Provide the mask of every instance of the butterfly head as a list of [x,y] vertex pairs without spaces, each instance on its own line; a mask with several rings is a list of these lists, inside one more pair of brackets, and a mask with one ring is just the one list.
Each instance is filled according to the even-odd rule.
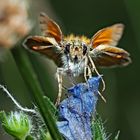
[[64,41],[63,45],[64,47],[64,53],[71,62],[75,63],[79,63],[82,59],[88,52],[88,48],[86,43],[78,39],[72,39],[74,40]]

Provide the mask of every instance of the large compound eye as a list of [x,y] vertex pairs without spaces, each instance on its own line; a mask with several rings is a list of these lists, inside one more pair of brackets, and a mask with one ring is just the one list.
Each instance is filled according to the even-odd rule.
[[83,45],[83,55],[85,55],[87,51],[87,47],[84,43]]
[[70,43],[69,43],[67,44],[66,44],[65,48],[64,53],[67,54],[70,52]]

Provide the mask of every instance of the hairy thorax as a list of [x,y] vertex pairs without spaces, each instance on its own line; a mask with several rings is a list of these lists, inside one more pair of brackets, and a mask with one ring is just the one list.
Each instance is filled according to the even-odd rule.
[[85,64],[84,60],[80,61],[76,63],[69,61],[67,61],[67,56],[65,55],[62,56],[63,68],[63,73],[64,71],[63,75],[67,75],[77,77],[75,76],[79,76],[82,72],[83,73],[85,65]]

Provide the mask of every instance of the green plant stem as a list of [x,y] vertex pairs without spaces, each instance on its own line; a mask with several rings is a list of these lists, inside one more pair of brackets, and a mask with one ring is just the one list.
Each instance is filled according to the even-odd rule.
[[36,74],[35,74],[31,64],[29,60],[27,55],[23,49],[19,47],[16,47],[11,51],[12,53],[18,68],[24,80],[27,85],[27,86],[31,91],[31,93],[35,100],[39,109],[39,110],[50,133],[52,138],[55,140],[60,140],[62,139],[60,134],[58,130],[55,122],[53,117],[52,116],[46,103],[43,98],[43,94],[44,95],[40,85],[37,78]]
[[[29,59],[31,60],[31,63],[35,72],[36,72],[36,74],[38,77],[40,84],[42,88],[45,93],[51,93],[50,95],[46,95],[52,100],[54,100],[55,96],[55,93],[57,93],[56,89],[56,85],[52,83],[55,83],[53,82],[51,76],[50,78],[50,74],[46,68],[46,63],[43,62],[37,58],[37,54],[36,56],[34,55],[29,55]],[[52,77],[54,77],[53,75]]]

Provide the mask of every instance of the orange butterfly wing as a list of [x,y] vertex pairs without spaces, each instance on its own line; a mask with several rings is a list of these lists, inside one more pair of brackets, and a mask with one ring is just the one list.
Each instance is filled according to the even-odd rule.
[[115,47],[118,43],[118,42],[122,36],[124,28],[124,25],[122,24],[116,24],[109,27],[103,29],[99,31],[92,37],[91,41],[91,45],[93,48],[94,49],[90,52],[93,59],[96,64],[96,65],[105,67],[116,66],[123,66],[128,65],[131,61],[130,56],[129,58],[129,53],[123,49],[116,47]]
[[92,43],[93,48],[95,48],[101,44],[107,44],[112,46],[116,46],[118,43],[118,42],[122,36],[124,28],[124,25],[120,23],[121,24],[116,24],[111,26],[98,31],[92,38],[91,41],[91,45]]
[[45,36],[54,37],[57,42],[58,42],[59,44],[62,39],[62,33],[60,27],[56,24],[58,23],[56,23],[51,19],[44,13],[41,13],[40,16],[40,23],[41,29]]

